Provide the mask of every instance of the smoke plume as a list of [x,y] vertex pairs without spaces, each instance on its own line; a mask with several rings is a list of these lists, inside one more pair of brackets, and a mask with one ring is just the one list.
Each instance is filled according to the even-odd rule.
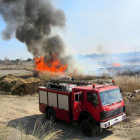
[[18,40],[26,44],[28,51],[32,53],[34,57],[38,57],[42,55],[44,56],[46,62],[51,61],[53,61],[54,57],[54,55],[61,60],[61,63],[67,63],[68,58],[64,56],[65,51],[65,47],[64,43],[61,38],[57,35],[53,36],[52,33],[52,29],[56,27],[59,28],[64,28],[65,26],[66,18],[64,13],[61,9],[57,9],[53,6],[51,2],[46,0],[0,0],[0,13],[2,16],[7,25],[5,29],[2,33],[2,37],[4,40],[8,40],[12,38],[11,37],[15,36]]

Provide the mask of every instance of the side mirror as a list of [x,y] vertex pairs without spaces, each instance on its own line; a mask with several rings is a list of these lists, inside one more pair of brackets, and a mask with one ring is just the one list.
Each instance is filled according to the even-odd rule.
[[121,94],[123,91],[123,89],[121,87],[120,90]]
[[93,99],[92,105],[95,106],[95,101]]
[[92,94],[93,98],[92,105],[95,106],[95,94]]

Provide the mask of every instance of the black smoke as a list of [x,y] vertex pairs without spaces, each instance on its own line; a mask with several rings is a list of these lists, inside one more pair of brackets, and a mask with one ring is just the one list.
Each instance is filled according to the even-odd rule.
[[57,9],[53,6],[51,2],[47,0],[0,0],[0,13],[2,16],[7,25],[5,29],[2,33],[2,37],[4,40],[8,40],[12,38],[11,37],[15,36],[18,40],[26,44],[28,51],[32,53],[34,57],[45,56],[45,59],[46,63],[52,61],[53,61],[54,57],[53,57],[55,53],[57,56],[57,58],[59,58],[63,64],[68,63],[69,57],[65,57],[64,55],[65,51],[65,45],[63,41],[59,36],[60,35],[53,35],[52,33],[52,29],[56,27],[57,28],[65,28],[66,18],[64,13],[61,9]]

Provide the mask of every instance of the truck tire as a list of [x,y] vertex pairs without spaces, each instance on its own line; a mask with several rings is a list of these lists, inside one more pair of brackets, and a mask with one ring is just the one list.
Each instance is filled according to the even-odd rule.
[[96,129],[95,125],[94,125],[87,119],[86,119],[82,121],[81,126],[82,131],[84,135],[89,137],[95,134],[96,133]]
[[47,118],[50,120],[55,121],[56,117],[54,109],[50,108],[49,108],[46,113]]

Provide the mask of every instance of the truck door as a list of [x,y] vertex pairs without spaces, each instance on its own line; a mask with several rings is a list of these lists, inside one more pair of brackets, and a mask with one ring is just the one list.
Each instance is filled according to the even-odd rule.
[[82,96],[82,91],[80,92],[75,92],[74,95],[74,107],[73,112],[74,110],[73,114],[74,113],[73,121],[77,120],[79,116],[80,112],[81,114],[82,108],[82,101],[83,103]]
[[[85,107],[86,111],[90,113],[94,118],[95,120],[100,121],[100,110],[99,99],[97,93],[95,92],[93,93],[89,92],[86,94],[87,98],[87,102],[85,102]],[[94,100],[94,105],[93,103]]]

